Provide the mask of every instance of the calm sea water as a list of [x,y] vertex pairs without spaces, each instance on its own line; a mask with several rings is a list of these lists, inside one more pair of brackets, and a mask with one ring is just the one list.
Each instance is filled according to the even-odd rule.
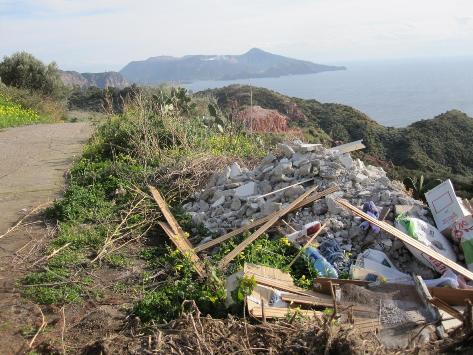
[[402,127],[418,120],[431,118],[450,109],[458,109],[473,117],[473,58],[466,59],[450,59],[389,61],[381,62],[336,63],[348,66],[348,70],[305,75],[288,76],[277,78],[266,78],[224,81],[202,81],[183,85],[193,91],[226,86],[234,83],[251,85],[268,88],[287,95],[308,99],[315,99],[322,102],[332,102],[344,104],[357,108],[382,124],[387,126]]

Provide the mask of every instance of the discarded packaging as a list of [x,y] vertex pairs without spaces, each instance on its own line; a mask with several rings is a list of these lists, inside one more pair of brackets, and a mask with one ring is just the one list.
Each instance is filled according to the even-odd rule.
[[324,258],[316,248],[308,246],[304,251],[305,256],[309,259],[310,263],[315,271],[317,271],[318,275],[322,277],[338,278],[338,273],[334,267]]
[[461,200],[458,199],[456,195],[451,181],[448,179],[431,190],[424,194],[425,196],[435,221],[437,228],[443,232],[452,226],[457,220],[470,214],[470,212],[462,205]]
[[[455,262],[457,260],[456,255],[449,241],[441,234],[437,228],[417,218],[401,216],[396,219],[396,228],[397,228],[411,237],[440,254]],[[440,273],[444,273],[446,270],[446,266],[432,257],[407,244],[404,244],[416,258],[425,265]]]
[[464,254],[466,264],[469,270],[473,270],[473,217],[470,215],[460,219],[453,225],[451,234],[454,242],[460,244]]

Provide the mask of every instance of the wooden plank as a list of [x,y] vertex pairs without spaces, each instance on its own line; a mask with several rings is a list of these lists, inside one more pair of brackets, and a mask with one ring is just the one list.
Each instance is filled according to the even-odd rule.
[[165,200],[158,190],[152,186],[148,186],[149,189],[155,201],[160,208],[167,222],[174,234],[180,235],[186,242],[191,248],[192,246],[188,239],[186,238],[185,233],[182,229],[179,224],[170,211],[168,206]]
[[329,150],[334,151],[336,150],[341,152],[343,153],[347,153],[358,150],[366,148],[366,146],[361,142],[364,140],[357,140],[359,141],[354,141],[349,143],[337,146],[329,149]]
[[306,243],[298,252],[294,258],[290,263],[288,266],[288,268],[290,268],[300,256],[304,251],[314,240],[325,228],[326,227],[326,223],[324,223],[319,229]]
[[446,312],[455,318],[463,322],[463,316],[461,312],[455,309],[440,299],[436,297],[433,297],[428,301],[432,304],[437,307],[437,308]]
[[348,284],[352,284],[364,287],[368,286],[370,283],[369,281],[359,280],[336,279],[319,277],[314,280],[314,289],[318,292],[320,292],[326,294],[331,294],[329,283],[341,285]]
[[158,223],[162,228],[181,253],[186,256],[189,257],[193,264],[196,271],[201,277],[205,277],[206,275],[205,267],[201,260],[194,251],[185,241],[179,234],[174,233],[168,224],[160,221]]
[[[310,310],[304,310],[288,308],[276,307],[272,307],[266,306],[264,309],[265,316],[267,319],[272,318],[285,318],[289,315],[291,315],[295,313],[300,314],[305,317],[312,318],[319,318],[323,317],[323,313],[321,312]],[[255,308],[250,309],[250,314],[254,317],[258,318],[262,318],[262,312],[261,307]]]
[[223,269],[241,252],[249,245],[268,229],[272,226],[282,217],[288,213],[296,207],[296,206],[317,189],[317,187],[313,187],[293,201],[289,206],[282,210],[278,211],[271,215],[272,216],[267,222],[251,235],[243,241],[228,254],[223,258],[220,261],[218,265],[219,269]]
[[473,273],[455,262],[440,254],[404,233],[392,226],[384,222],[370,216],[352,205],[347,200],[338,199],[336,202],[356,215],[362,218],[370,223],[379,227],[386,232],[391,234],[405,243],[415,248],[425,254],[442,263],[453,270],[471,280],[473,280]]
[[[232,231],[215,239],[203,244],[197,246],[193,249],[197,252],[204,250],[219,244],[225,241],[246,231],[257,227],[261,225],[270,220],[271,215],[267,215],[269,216],[264,217]],[[339,191],[339,186],[334,186],[308,197],[297,205],[290,211],[293,211],[305,206],[319,199],[335,192]]]
[[458,289],[443,287],[434,287],[429,289],[431,295],[440,299],[446,303],[452,306],[466,306],[466,301],[464,300],[469,300],[473,302],[473,289]]
[[[332,297],[326,298],[319,295],[315,297],[313,296],[308,296],[293,294],[283,294],[281,297],[283,301],[316,306],[320,306],[333,308],[334,305]],[[341,302],[336,303],[343,309],[347,310],[351,309],[356,312],[378,313],[376,309],[375,311],[373,308],[353,303]]]
[[313,291],[301,288],[294,285],[290,285],[286,282],[262,276],[249,273],[244,274],[247,275],[254,276],[256,283],[262,285],[274,288],[283,291],[313,297],[317,297],[317,293]]

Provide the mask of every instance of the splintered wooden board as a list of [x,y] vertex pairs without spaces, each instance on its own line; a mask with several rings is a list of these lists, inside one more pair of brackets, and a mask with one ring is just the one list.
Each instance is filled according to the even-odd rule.
[[405,243],[449,267],[453,270],[464,276],[470,280],[473,280],[473,273],[455,262],[440,254],[416,240],[392,226],[384,222],[370,216],[351,204],[347,201],[342,199],[338,199],[337,203],[350,211],[354,214],[362,218],[372,224],[377,226],[386,232],[391,234]]
[[[215,239],[197,246],[193,249],[197,252],[204,250],[219,244],[225,241],[246,231],[252,229],[261,225],[265,223],[271,219],[272,215],[267,215],[269,216],[264,217],[232,231]],[[291,211],[293,211],[309,204],[321,198],[338,191],[340,187],[334,186],[308,197],[295,206]]]
[[167,223],[163,222],[157,222],[162,228],[181,253],[186,256],[189,257],[193,264],[196,271],[201,277],[205,277],[206,273],[205,271],[205,267],[201,260],[193,250],[188,244],[182,236],[175,234]]
[[185,236],[184,232],[170,211],[168,205],[163,197],[157,189],[152,186],[148,186],[149,189],[155,201],[158,205],[162,213],[173,233],[181,236],[186,242],[190,247],[192,247],[190,243]]
[[282,210],[276,212],[272,214],[270,219],[267,222],[251,235],[243,241],[228,254],[223,258],[220,261],[218,265],[219,269],[223,269],[241,252],[249,245],[260,236],[267,230],[272,226],[282,217],[288,213],[292,210],[302,201],[315,191],[318,187],[313,187],[294,200],[289,206]]

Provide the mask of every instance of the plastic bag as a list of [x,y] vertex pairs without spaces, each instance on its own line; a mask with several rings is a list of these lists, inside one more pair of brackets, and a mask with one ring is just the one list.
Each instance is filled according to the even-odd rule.
[[[455,262],[457,260],[456,255],[450,243],[440,232],[437,228],[417,218],[403,216],[401,215],[396,220],[396,228],[400,230],[433,250]],[[421,262],[428,267],[442,274],[448,269],[444,264],[425,254],[413,247],[407,244],[405,244],[409,251]]]

